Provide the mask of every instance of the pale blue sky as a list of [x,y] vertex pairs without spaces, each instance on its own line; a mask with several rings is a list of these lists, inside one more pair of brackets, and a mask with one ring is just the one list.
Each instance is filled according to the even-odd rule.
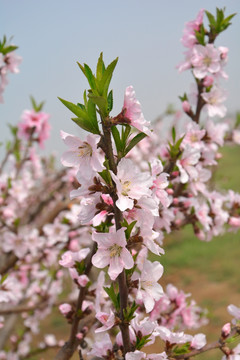
[[94,68],[100,52],[102,51],[107,64],[119,55],[119,61],[112,82],[114,94],[114,115],[121,110],[125,88],[132,84],[143,109],[146,120],[153,120],[165,110],[167,104],[171,103],[180,108],[178,96],[189,90],[191,77],[187,72],[179,74],[176,69],[176,65],[183,60],[183,48],[180,42],[184,23],[195,18],[200,8],[204,8],[214,13],[216,7],[226,7],[226,14],[239,13],[233,20],[233,24],[218,40],[217,44],[230,47],[228,69],[229,79],[224,85],[229,94],[228,106],[231,113],[240,110],[240,72],[239,68],[240,54],[240,0],[200,0],[171,0],[167,1],[157,0],[100,0],[85,1],[79,0],[0,0],[0,35],[14,36],[14,43],[19,46],[17,53],[23,57],[19,75],[9,75],[9,83],[4,94],[5,103],[0,106],[1,127],[0,142],[8,137],[7,122],[16,123],[24,109],[30,108],[29,95],[33,95],[37,101],[46,100],[45,111],[51,114],[52,137],[47,146],[48,151],[57,150],[61,153],[64,148],[59,136],[60,128],[71,133],[80,134],[79,130],[70,120],[71,114],[58,100],[57,95],[72,102],[82,101],[82,94],[87,84],[75,61],[85,62]]

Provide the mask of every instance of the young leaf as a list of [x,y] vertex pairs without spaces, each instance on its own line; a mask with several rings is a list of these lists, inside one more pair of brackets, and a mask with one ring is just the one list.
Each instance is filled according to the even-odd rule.
[[112,179],[108,169],[106,169],[101,172],[99,172],[99,174],[105,182],[108,185],[112,186]]
[[96,71],[96,77],[99,82],[102,78],[103,74],[105,70],[105,68],[103,60],[103,54],[101,51],[98,61]]
[[99,84],[99,88],[100,94],[101,95],[107,96],[108,90],[108,89],[112,76],[114,70],[118,61],[118,58],[115,59],[115,60],[111,62],[105,70],[105,71]]
[[113,91],[111,90],[108,95],[107,99],[108,105],[108,112],[111,112],[113,107]]
[[123,150],[122,148],[122,144],[119,132],[116,126],[112,126],[111,129],[112,134],[114,139],[117,150],[118,153],[122,151]]
[[147,136],[145,133],[140,133],[136,135],[130,142],[127,147],[125,151],[125,155],[135,146],[139,143],[137,142],[139,142]]
[[132,222],[131,222],[129,225],[125,219],[123,220],[125,220],[124,225],[125,227],[126,225],[127,230],[126,228],[125,233],[127,240],[130,238],[131,233],[133,229],[133,228],[137,222],[136,220]]
[[72,118],[73,121],[80,127],[84,130],[85,130],[94,134],[99,134],[99,133],[92,125],[90,121],[82,118]]
[[115,294],[114,287],[112,283],[110,287],[104,287],[105,292],[107,293],[112,302],[114,306],[117,311],[120,309],[119,294]]
[[216,23],[215,18],[211,13],[206,10],[205,11],[205,12],[208,18],[209,22],[211,28],[215,28],[216,27]]
[[93,127],[96,132],[96,133],[100,134],[99,128],[98,125],[97,117],[96,112],[96,106],[90,98],[88,101],[87,107],[87,111],[89,116],[89,120],[90,120]]
[[176,137],[176,131],[174,125],[172,128],[172,135],[173,143],[175,143]]
[[72,112],[78,117],[83,119],[88,120],[88,116],[86,112],[77,105],[74,104],[70,102],[60,98],[60,97],[57,98]]
[[88,96],[92,101],[93,103],[97,105],[102,116],[107,116],[107,101],[104,97],[100,96],[95,96],[94,94],[90,93],[89,92]]
[[129,135],[131,131],[131,126],[126,124],[127,125],[123,125],[122,128],[122,138],[123,148],[127,147],[126,146],[126,143]]
[[84,64],[85,76],[87,77],[90,87],[92,90],[96,90],[96,85],[95,78],[93,74],[91,69],[90,68],[87,64]]

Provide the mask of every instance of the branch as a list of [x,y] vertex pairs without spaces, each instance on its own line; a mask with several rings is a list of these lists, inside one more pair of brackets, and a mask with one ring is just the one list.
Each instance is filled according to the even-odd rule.
[[[77,302],[75,316],[73,320],[71,331],[69,338],[69,339],[59,351],[54,360],[67,360],[71,358],[76,349],[80,342],[79,341],[76,336],[79,330],[80,331],[91,319],[91,323],[93,323],[95,318],[94,314],[90,314],[88,318],[88,316],[81,320],[81,315],[79,315],[79,310],[81,310],[83,301],[85,297],[87,291],[87,287],[80,287],[79,294]],[[92,267],[92,257],[96,251],[96,243],[94,243],[92,250],[86,261],[86,267],[85,274],[88,275]]]

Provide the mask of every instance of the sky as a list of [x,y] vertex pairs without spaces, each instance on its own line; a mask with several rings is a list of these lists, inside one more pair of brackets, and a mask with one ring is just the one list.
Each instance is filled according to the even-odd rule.
[[[216,45],[229,47],[229,62],[226,69],[230,79],[223,84],[229,97],[226,103],[231,114],[240,109],[240,72],[239,68],[240,50],[240,0],[198,0],[120,0],[93,0],[89,1],[75,0],[0,0],[0,38],[5,34],[8,38],[13,36],[13,44],[20,46],[16,53],[23,58],[19,74],[10,74],[9,83],[4,94],[4,104],[0,104],[0,141],[6,141],[10,136],[7,123],[17,124],[23,111],[31,108],[29,97],[33,96],[37,102],[46,101],[43,110],[51,114],[50,122],[52,127],[51,140],[47,143],[45,153],[54,152],[59,156],[65,149],[59,134],[61,129],[84,138],[85,134],[71,121],[72,114],[58,100],[58,96],[74,103],[81,102],[83,91],[89,85],[75,62],[86,63],[94,70],[101,50],[106,64],[119,56],[119,61],[114,73],[111,87],[114,95],[113,116],[119,113],[122,109],[125,87],[132,85],[141,104],[145,118],[150,121],[165,111],[167,105],[171,103],[177,108],[181,107],[178,96],[189,91],[192,78],[189,72],[178,73],[176,67],[184,58],[184,49],[180,42],[185,22],[195,19],[199,9],[204,8],[215,14],[216,7],[222,8],[226,5],[226,14],[238,13],[233,20],[229,29],[220,35]],[[4,151],[1,146],[0,153]]]

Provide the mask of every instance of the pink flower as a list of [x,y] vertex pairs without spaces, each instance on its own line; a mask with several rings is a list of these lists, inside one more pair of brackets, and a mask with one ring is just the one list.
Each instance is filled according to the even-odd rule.
[[117,188],[118,199],[116,203],[117,207],[122,211],[124,211],[127,209],[132,209],[134,205],[134,199],[138,200],[143,196],[151,197],[151,192],[150,188],[152,185],[152,180],[150,174],[145,172],[141,172],[133,162],[132,160],[124,158],[118,163],[117,174],[116,176],[111,170],[111,174]]
[[96,329],[95,332],[98,333],[104,331],[106,331],[113,327],[115,324],[115,316],[111,309],[110,312],[110,314],[103,312],[99,312],[96,314],[96,318],[104,325],[101,327]]
[[236,306],[232,304],[228,306],[227,309],[230,315],[232,315],[236,320],[240,320],[240,308],[236,307]]
[[233,216],[229,218],[229,223],[228,221],[229,225],[230,225],[237,228],[240,227],[240,217],[233,217]]
[[92,236],[93,240],[97,242],[98,246],[98,249],[92,260],[93,265],[99,268],[103,268],[109,265],[108,272],[109,275],[112,280],[115,280],[120,273],[125,269],[130,269],[134,266],[134,262],[131,254],[126,248],[126,242],[125,233],[123,227],[116,232],[108,233],[99,233],[95,232]]
[[104,167],[103,166],[104,157],[99,151],[97,147],[100,137],[99,135],[91,134],[87,135],[86,141],[83,141],[79,138],[73,135],[61,131],[61,136],[64,142],[69,148],[69,150],[63,154],[61,160],[63,165],[69,167],[74,167],[81,168],[81,172],[83,172],[86,178],[91,175],[93,170],[96,171],[102,171]]
[[65,316],[72,310],[72,306],[71,305],[67,303],[64,303],[60,305],[59,308],[60,312]]
[[194,335],[190,345],[191,347],[196,349],[200,349],[206,345],[206,335],[201,333]]
[[206,46],[200,45],[195,45],[193,48],[193,52],[191,60],[191,62],[193,66],[193,72],[195,77],[199,79],[203,79],[208,73],[214,74],[220,71],[221,67],[220,62],[220,54],[219,50],[215,48],[213,44],[207,44]]
[[107,333],[98,338],[100,339],[94,342],[94,343],[91,351],[86,354],[89,355],[99,357],[103,358],[102,357],[107,355],[109,349],[111,352],[112,348],[112,343],[109,335]]
[[160,284],[158,284],[158,281],[161,277],[163,273],[163,266],[157,261],[153,262],[146,260],[145,261],[141,272],[139,276],[136,272],[132,275],[132,280],[139,280],[139,287],[137,293],[136,300],[139,302],[143,302],[147,313],[151,311],[154,308],[155,302],[159,300],[163,295],[163,290]]
[[225,338],[226,337],[230,334],[231,330],[231,325],[230,323],[226,323],[222,328],[222,334]]
[[205,109],[206,107],[209,116],[212,117],[216,116],[223,117],[226,115],[227,110],[226,106],[222,104],[226,99],[226,93],[221,89],[215,86],[208,92],[203,92],[201,95],[204,100],[206,103],[204,107]]
[[130,125],[136,128],[140,131],[143,132],[149,136],[151,136],[150,123],[151,122],[146,121],[143,115],[139,101],[136,98],[135,92],[132,86],[130,86],[126,88],[124,97],[124,101],[123,110],[125,111],[124,116],[130,120]]
[[182,102],[182,108],[184,112],[188,113],[190,111],[191,107],[190,103],[186,100]]
[[50,131],[49,119],[50,115],[46,113],[42,112],[36,112],[33,110],[25,110],[22,115],[21,117],[22,121],[18,124],[18,136],[23,139],[27,140],[30,139],[31,135],[33,135],[33,133],[38,135],[37,141],[38,141],[41,147],[43,147],[43,142],[49,137]]
[[196,169],[194,165],[196,165],[201,155],[199,151],[199,150],[193,148],[189,146],[187,146],[184,150],[182,154],[181,160],[177,160],[176,165],[178,166],[180,173],[180,179],[181,183],[186,183],[190,180],[192,180],[196,179],[198,174]]
[[21,62],[22,62],[22,58],[21,57],[16,55],[14,51],[7,53],[4,57],[4,61],[6,65],[4,71],[8,71],[7,70],[13,73],[19,73],[19,69],[18,67]]
[[195,20],[191,21],[186,23],[185,26],[183,33],[183,38],[182,36],[181,41],[183,45],[184,46],[188,48],[192,48],[197,42],[195,31],[197,30],[198,31],[203,21],[204,9],[201,9],[198,14]]

